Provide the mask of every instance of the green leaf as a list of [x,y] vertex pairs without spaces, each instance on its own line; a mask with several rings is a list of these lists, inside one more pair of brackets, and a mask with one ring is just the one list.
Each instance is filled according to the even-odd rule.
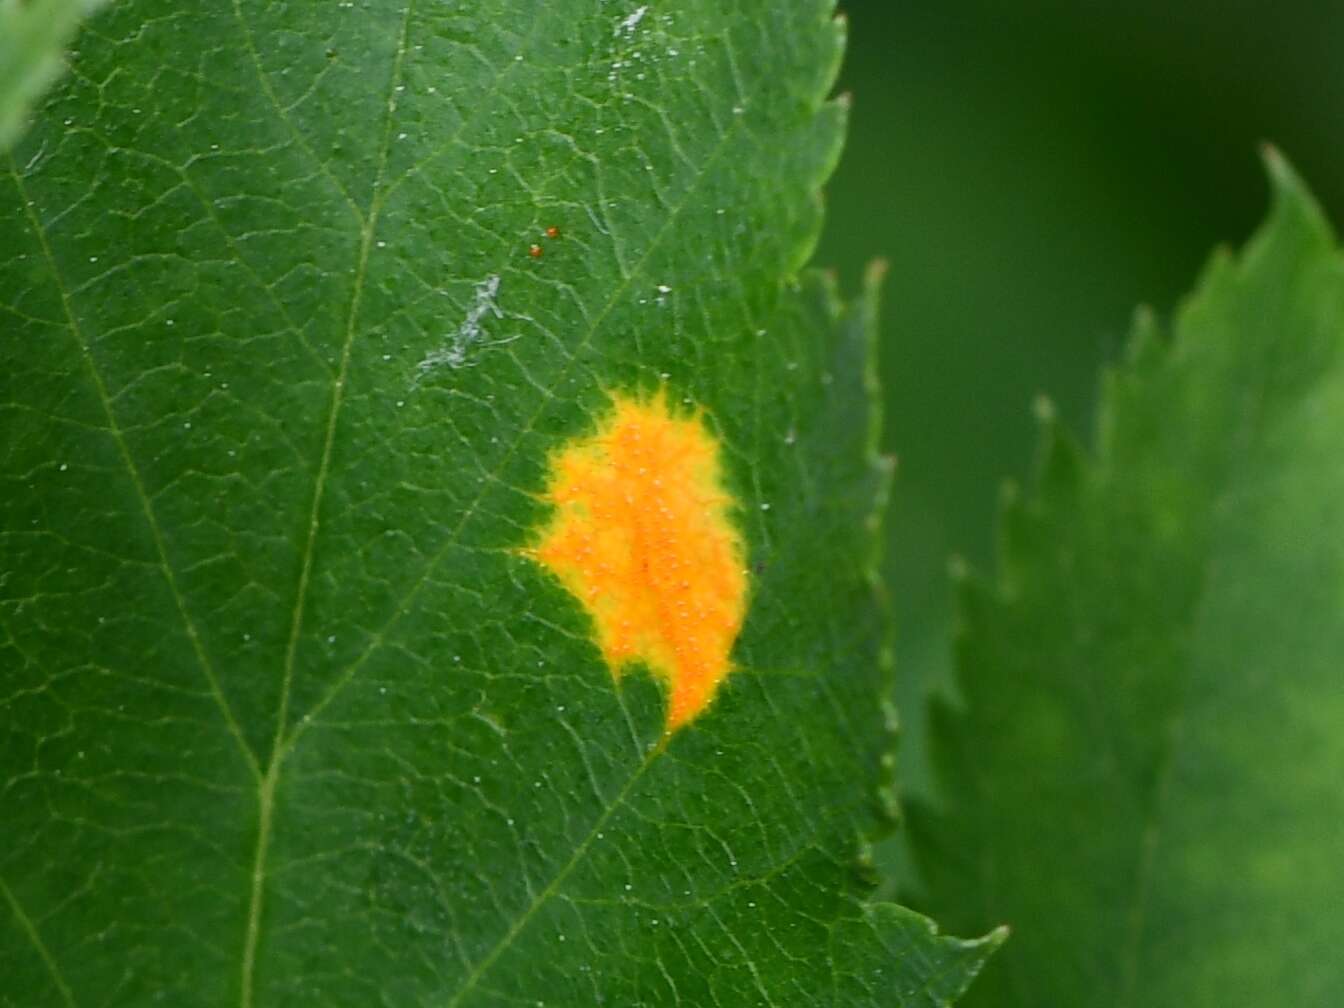
[[[819,187],[839,151],[844,107],[825,102],[843,39],[828,2],[616,6],[596,0],[469,5],[126,2],[112,6],[0,177],[0,413],[6,434],[0,462],[0,822],[0,1002],[13,1005],[216,1005],[945,1004],[963,988],[994,944],[938,937],[923,917],[869,900],[860,840],[879,826],[890,736],[877,699],[886,685],[883,620],[873,592],[875,509],[885,478],[875,459],[869,361],[874,292],[847,311],[820,277],[794,278],[816,240]],[[632,668],[614,681],[585,610],[535,558],[550,465],[564,446],[593,434],[616,397],[661,394],[715,440],[748,575],[749,605],[726,680],[708,711],[667,737],[661,680]]]
[[1180,311],[1170,338],[1141,318],[1128,359],[1106,382],[1096,457],[1087,459],[1047,418],[1048,444],[1035,495],[1005,505],[998,583],[964,582],[958,653],[964,710],[936,710],[935,729],[947,808],[914,816],[932,909],[960,927],[1007,921],[1014,935],[967,999],[968,1005],[1219,1007],[1344,1004],[1344,877],[1336,867],[1344,835],[1344,697],[1339,684],[1344,635],[1344,262],[1319,211],[1278,155],[1269,155],[1276,203],[1270,220],[1240,259],[1216,255],[1194,298]]
[[107,0],[0,0],[0,153],[8,148],[19,134],[33,104],[59,74],[62,68],[62,52],[73,36],[82,18],[102,5]]

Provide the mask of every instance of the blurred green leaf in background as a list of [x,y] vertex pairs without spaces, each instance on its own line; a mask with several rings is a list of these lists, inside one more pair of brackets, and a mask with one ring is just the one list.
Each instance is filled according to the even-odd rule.
[[[854,94],[850,143],[827,193],[827,225],[818,258],[850,276],[875,255],[890,259],[881,353],[887,419],[886,448],[900,459],[888,529],[887,571],[898,619],[897,674],[902,733],[899,774],[912,793],[930,795],[922,699],[927,686],[949,689],[951,594],[946,572],[952,554],[989,568],[999,484],[1026,475],[1036,438],[1029,405],[1042,392],[1052,397],[1065,424],[1085,432],[1091,422],[1098,367],[1117,355],[1136,305],[1148,302],[1165,314],[1183,293],[1214,245],[1243,238],[1261,218],[1266,192],[1256,151],[1266,139],[1283,148],[1337,219],[1344,208],[1344,71],[1344,4],[1136,0],[1125,4],[1029,0],[1025,3],[851,0],[851,48],[840,84]],[[897,838],[883,858],[911,886]]]
[[934,912],[954,927],[1006,921],[1015,935],[968,996],[967,1004],[1000,1008],[1067,1005],[1083,1008],[1243,1008],[1344,1004],[1344,877],[1338,862],[1344,843],[1344,665],[1344,256],[1311,198],[1278,155],[1269,156],[1275,192],[1272,217],[1242,254],[1218,253],[1168,330],[1146,315],[1103,389],[1095,453],[1081,450],[1051,422],[1038,485],[1004,509],[997,577],[965,581],[957,642],[958,708],[939,703],[931,738],[944,812],[912,809],[914,842]]

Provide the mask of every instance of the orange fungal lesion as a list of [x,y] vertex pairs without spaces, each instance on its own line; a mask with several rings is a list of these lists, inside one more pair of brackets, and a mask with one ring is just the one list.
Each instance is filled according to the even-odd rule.
[[670,732],[690,722],[708,706],[730,669],[730,653],[745,616],[747,593],[745,551],[732,515],[736,502],[723,486],[718,443],[698,415],[680,416],[670,410],[662,392],[646,398],[614,395],[611,409],[592,434],[564,444],[554,452],[545,497],[555,511],[528,555],[551,571],[578,600],[593,619],[599,649],[615,676],[629,663],[641,660],[668,685],[667,727]]

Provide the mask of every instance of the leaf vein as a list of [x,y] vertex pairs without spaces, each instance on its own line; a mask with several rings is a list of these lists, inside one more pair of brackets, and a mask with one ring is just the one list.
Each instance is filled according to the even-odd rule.
[[7,883],[0,878],[0,888],[18,924],[44,964],[67,1006],[75,1008],[76,1002],[72,991],[63,974],[37,929],[35,922],[30,918]]
[[240,982],[240,1006],[250,1008],[254,1001],[255,968],[267,868],[266,863],[272,830],[274,797],[283,760],[282,750],[297,651],[311,576],[320,512],[331,467],[332,456],[365,280],[370,250],[378,220],[378,193],[388,160],[396,105],[397,85],[400,79],[414,0],[406,0],[388,86],[383,137],[366,217],[362,216],[362,232],[339,367],[333,381],[318,470],[316,476],[283,666],[281,692],[273,741],[265,775],[258,790],[258,826],[251,878]]
[[505,933],[477,964],[447,1002],[445,1008],[457,1008],[468,993],[473,990],[541,908],[555,895],[572,872],[581,862],[594,841],[615,812],[622,807],[635,785],[666,747],[666,738],[648,753],[573,851],[566,862],[543,889],[514,921]]
[[29,225],[40,247],[61,300],[66,326],[76,342],[112,437],[140,505],[155,551],[158,567],[163,576],[214,701],[243,758],[255,777],[260,778],[260,769],[257,757],[243,735],[241,728],[222,690],[218,677],[206,652],[195,622],[190,615],[173,569],[168,559],[166,544],[154,509],[121,427],[113,411],[108,391],[93,356],[92,347],[77,318],[69,290],[59,269],[53,249],[35,209],[36,205],[11,155],[9,169],[20,196]]
[[279,100],[261,63],[252,28],[243,13],[241,0],[234,0],[233,9],[259,83],[269,103],[295,142],[310,156],[320,172],[330,181],[352,212],[362,228],[365,223],[365,215],[344,185],[332,172],[327,162],[320,158],[295,124],[287,109]]

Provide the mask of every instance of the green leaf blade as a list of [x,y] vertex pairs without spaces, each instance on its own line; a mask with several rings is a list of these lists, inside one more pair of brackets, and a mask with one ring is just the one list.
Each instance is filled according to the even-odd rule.
[[1014,937],[967,1003],[1191,1006],[1330,1002],[1344,989],[1334,950],[1344,937],[1338,876],[1325,868],[1340,840],[1339,770],[1344,767],[1336,661],[1343,639],[1337,604],[1344,565],[1337,534],[1344,479],[1335,449],[1344,420],[1344,262],[1319,211],[1282,161],[1270,155],[1276,207],[1242,258],[1216,257],[1167,342],[1142,320],[1129,361],[1108,378],[1096,460],[1085,459],[1052,429],[1038,494],[1005,507],[999,583],[966,583],[958,651],[965,710],[939,710],[935,728],[949,803],[946,812],[915,817],[934,910],[959,927],[991,918],[1013,926]]
[[[873,457],[869,357],[874,292],[849,311],[816,276],[794,277],[816,239],[819,187],[838,154],[844,109],[825,101],[843,42],[829,4],[653,7],[519,3],[482,15],[411,4],[328,8],[228,2],[197,11],[145,0],[112,6],[0,180],[0,309],[6,321],[0,399],[7,427],[0,523],[12,567],[0,584],[5,725],[0,798],[13,843],[0,852],[9,915],[0,949],[0,997],[32,1004],[386,1004],[769,1003],[944,1005],[967,983],[992,945],[940,937],[907,911],[867,903],[858,846],[881,819],[878,792],[890,738],[875,700],[884,686],[882,618],[873,596],[871,528],[884,477]],[[613,682],[582,609],[522,550],[547,513],[541,495],[552,450],[591,427],[614,392],[663,389],[718,438],[752,567],[751,607],[721,696],[703,717],[665,741],[662,690],[637,668]]]

